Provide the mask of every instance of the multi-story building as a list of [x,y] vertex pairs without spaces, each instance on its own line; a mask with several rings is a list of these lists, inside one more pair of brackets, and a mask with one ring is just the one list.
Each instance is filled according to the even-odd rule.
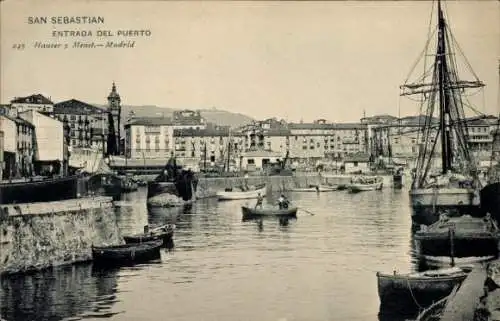
[[[18,114],[19,117],[32,126],[34,133],[31,138],[35,146],[34,151],[30,158],[34,160],[33,164],[35,173],[41,174],[51,168],[57,173],[62,175],[67,174],[68,164],[68,149],[64,123],[52,117],[47,116],[33,110],[29,110]],[[30,138],[26,133],[26,139]]]
[[[124,152],[120,150],[121,144],[121,125],[122,127],[121,118],[121,100],[120,96],[117,91],[115,83],[113,82],[111,91],[107,98],[108,102],[108,112],[112,114],[114,125],[115,136],[116,142],[116,154],[119,155]],[[107,126],[107,120],[106,123]]]
[[175,151],[175,145],[173,133],[175,129],[195,129],[199,130],[207,128],[205,120],[201,117],[199,112],[188,110],[184,110],[174,113],[173,118],[143,117],[133,117],[125,126],[125,153],[127,158],[160,158],[165,159],[171,156]]
[[175,155],[179,158],[192,163],[199,164],[205,166],[211,166],[216,165],[227,166],[228,161],[231,168],[238,166],[237,160],[244,150],[244,145],[243,134],[239,133],[231,133],[229,127],[209,126],[204,129],[174,129],[173,134],[175,145]]
[[11,107],[15,109],[19,112],[23,112],[29,110],[33,110],[41,113],[48,114],[53,114],[54,104],[51,99],[46,97],[41,94],[35,94],[25,97],[17,97],[11,100]]
[[102,109],[84,102],[74,99],[65,101],[54,104],[54,116],[64,123],[67,123],[70,128],[70,148],[91,148],[102,149],[103,145],[106,141],[107,129],[108,123],[106,111]]
[[33,172],[33,158],[36,147],[34,139],[35,135],[33,124],[15,114],[12,110],[7,114],[4,109],[3,114],[0,114],[0,128],[2,128],[4,135],[3,143],[4,154],[3,152],[5,170],[3,174],[5,178],[12,178],[30,176]]
[[[422,133],[423,125],[426,119],[425,116],[395,118],[388,122],[370,125],[371,147],[371,153],[375,156],[411,158],[416,158],[424,142]],[[493,141],[492,130],[492,126],[490,122],[480,118],[471,118],[466,120],[464,128],[467,128],[469,149],[476,157],[483,158],[490,154]],[[433,125],[433,129],[430,143],[436,143],[435,155],[439,156],[441,152],[440,145],[440,137],[437,132],[438,126],[438,120],[434,118],[431,121]]]
[[329,123],[322,119],[311,123],[292,123],[288,125],[290,132],[289,144],[290,156],[293,159],[319,159],[327,157],[332,158],[342,158],[348,155],[366,152],[368,142],[367,129],[367,125],[359,123]]

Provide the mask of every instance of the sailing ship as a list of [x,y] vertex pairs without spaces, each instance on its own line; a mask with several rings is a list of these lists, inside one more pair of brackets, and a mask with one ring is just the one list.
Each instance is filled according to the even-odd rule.
[[[462,53],[450,29],[441,6],[441,1],[437,0],[437,25],[432,31],[423,56],[433,56],[434,61],[416,83],[405,82],[401,87],[401,96],[418,95],[422,96],[421,105],[421,110],[426,110],[417,139],[422,142],[417,161],[409,194],[411,205],[413,209],[412,218],[413,223],[417,225],[429,225],[437,221],[441,211],[447,210],[449,215],[474,214],[480,214],[479,207],[480,203],[478,190],[480,186],[476,164],[468,148],[468,135],[467,124],[465,120],[463,91],[470,88],[480,88],[486,86],[475,75],[465,57]],[[456,57],[460,54],[475,79],[470,81],[460,79],[457,71],[458,66]],[[432,55],[427,53],[431,39],[437,35],[437,41],[436,52]],[[433,169],[433,163],[440,154],[440,165]],[[436,146],[440,146],[440,152],[436,151]],[[433,173],[436,169],[440,170]]]
[[[490,166],[488,174],[488,182],[480,192],[480,197],[481,207],[484,212],[490,213],[493,218],[500,222],[500,113],[499,115],[496,127],[492,134],[493,138],[490,162]],[[500,109],[500,59],[498,64],[499,78],[498,106]]]

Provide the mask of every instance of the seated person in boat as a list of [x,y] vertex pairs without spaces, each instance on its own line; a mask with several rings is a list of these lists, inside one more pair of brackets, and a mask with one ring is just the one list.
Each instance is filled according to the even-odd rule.
[[257,209],[257,207],[263,208],[263,201],[264,197],[260,194],[262,193],[258,193],[257,200],[257,202],[255,206],[255,209]]
[[278,203],[279,209],[288,209],[288,206],[289,202],[286,197],[282,194],[281,194],[278,200]]

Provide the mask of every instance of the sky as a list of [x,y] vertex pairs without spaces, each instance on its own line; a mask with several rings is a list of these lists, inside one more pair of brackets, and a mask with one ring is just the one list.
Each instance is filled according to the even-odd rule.
[[[56,102],[74,98],[90,103],[104,104],[114,80],[124,105],[153,105],[184,109],[202,109],[214,107],[262,119],[270,117],[284,118],[288,121],[310,121],[321,118],[337,122],[357,121],[365,114],[417,115],[419,106],[413,101],[399,96],[399,87],[405,80],[427,39],[432,1],[245,2],[100,1],[65,2],[59,1],[21,1],[8,0],[0,2],[0,81],[0,101],[5,104],[15,97],[43,93]],[[469,98],[476,109],[483,113],[499,114],[499,96],[498,61],[500,57],[500,1],[449,1],[445,7],[454,35],[477,76],[488,86]],[[72,44],[76,41],[102,41],[96,35],[96,30],[111,30],[116,35],[106,40],[118,41],[126,38],[116,36],[118,30],[151,30],[151,37],[134,37],[126,39],[135,40],[134,48],[37,49],[33,47],[35,41]],[[83,16],[104,16],[104,24],[78,25],[51,24],[28,24],[28,17]],[[93,32],[93,38],[52,37],[54,31],[88,30]],[[25,50],[13,49],[15,44],[25,44]]]

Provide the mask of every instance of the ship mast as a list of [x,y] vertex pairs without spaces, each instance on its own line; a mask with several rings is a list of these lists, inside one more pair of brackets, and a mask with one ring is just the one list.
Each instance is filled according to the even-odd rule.
[[452,152],[450,126],[450,100],[449,93],[446,87],[446,83],[448,82],[448,68],[446,58],[446,49],[445,32],[446,24],[441,6],[441,1],[438,0],[438,44],[436,60],[435,61],[439,76],[438,89],[439,87],[439,100],[440,120],[441,142],[442,164],[442,173],[445,174],[451,170],[452,162]]

